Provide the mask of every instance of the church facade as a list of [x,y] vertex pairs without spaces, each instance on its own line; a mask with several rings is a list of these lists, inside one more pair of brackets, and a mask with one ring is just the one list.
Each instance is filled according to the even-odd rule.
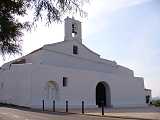
[[45,107],[52,107],[52,101],[55,100],[56,102],[56,107],[65,108],[65,101],[67,100],[70,107],[75,108],[81,107],[81,102],[84,101],[85,107],[90,108],[94,108],[99,106],[103,103],[106,107],[131,107],[146,106],[145,101],[144,81],[142,77],[135,77],[133,71],[125,67],[118,65],[115,61],[111,61],[103,59],[96,53],[92,51],[82,44],[81,23],[75,19],[67,17],[65,20],[65,34],[64,41],[52,44],[45,45],[39,49],[36,50],[27,55],[15,60],[9,62],[3,65],[0,70],[0,102],[8,103],[35,108],[42,108],[42,100],[45,100]]

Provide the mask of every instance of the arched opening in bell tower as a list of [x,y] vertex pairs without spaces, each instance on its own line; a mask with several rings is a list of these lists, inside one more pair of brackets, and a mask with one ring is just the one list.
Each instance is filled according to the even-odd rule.
[[72,36],[73,38],[76,37],[77,33],[77,28],[76,24],[72,24]]

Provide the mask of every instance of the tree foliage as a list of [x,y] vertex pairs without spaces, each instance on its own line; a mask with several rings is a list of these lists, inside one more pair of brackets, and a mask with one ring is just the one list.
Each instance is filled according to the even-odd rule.
[[[32,25],[34,25],[38,22],[36,21],[42,20],[48,24],[55,22],[61,21],[62,17],[67,13],[79,13],[80,15],[81,16],[86,15],[84,11],[82,10],[82,6],[83,2],[87,2],[89,1],[79,0],[0,0],[0,51],[2,55],[10,54],[21,53],[21,43],[23,34],[22,30],[24,29],[28,29],[27,30],[32,28]],[[34,15],[33,14],[34,18],[32,22],[26,21],[23,23],[17,19],[16,18],[17,16],[21,16],[22,17],[29,14],[28,11],[33,11]]]
[[160,107],[160,99],[156,100],[152,100],[152,105],[157,106],[155,107]]

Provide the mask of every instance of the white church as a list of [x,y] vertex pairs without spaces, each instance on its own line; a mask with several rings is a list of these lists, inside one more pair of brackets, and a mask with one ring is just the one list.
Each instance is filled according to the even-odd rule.
[[4,103],[13,104],[21,106],[25,106],[33,108],[42,108],[42,100],[45,100],[45,107],[52,107],[52,101],[55,100],[57,108],[65,108],[65,101],[67,100],[70,108],[80,108],[83,100],[86,108],[93,108],[100,107],[102,102],[107,107],[141,107],[146,106],[145,100],[144,81],[142,77],[135,77],[133,71],[128,68],[119,65],[114,61],[106,60],[100,57],[100,55],[92,51],[88,48],[82,43],[81,23],[73,18],[66,17],[65,21],[65,32],[64,41],[56,43],[44,45],[44,46],[22,57],[4,64],[0,69],[0,102]]

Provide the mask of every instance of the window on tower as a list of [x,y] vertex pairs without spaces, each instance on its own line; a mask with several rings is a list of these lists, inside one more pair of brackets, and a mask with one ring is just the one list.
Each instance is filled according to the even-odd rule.
[[78,46],[74,45],[73,48],[73,54],[78,54]]

